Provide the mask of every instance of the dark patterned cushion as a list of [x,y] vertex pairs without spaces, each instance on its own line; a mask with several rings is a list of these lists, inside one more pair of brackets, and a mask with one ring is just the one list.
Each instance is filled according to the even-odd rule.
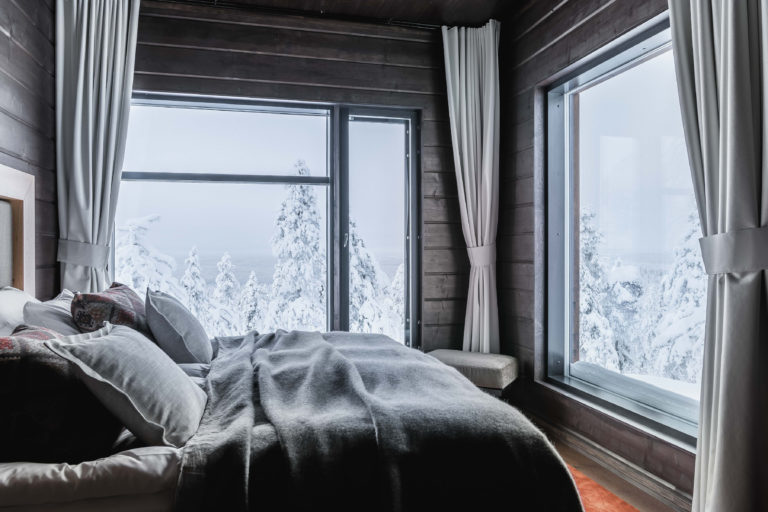
[[106,321],[114,325],[123,325],[150,335],[147,325],[144,302],[129,286],[114,282],[109,289],[98,293],[77,293],[72,301],[71,310],[74,321],[78,328],[84,332],[93,332],[103,327]]
[[65,339],[62,335],[45,328],[21,326],[10,337],[0,337],[0,409],[2,413],[0,424],[0,462],[62,462],[75,463],[108,455],[121,429],[121,425],[79,380],[71,364],[45,347],[43,341],[53,339]]

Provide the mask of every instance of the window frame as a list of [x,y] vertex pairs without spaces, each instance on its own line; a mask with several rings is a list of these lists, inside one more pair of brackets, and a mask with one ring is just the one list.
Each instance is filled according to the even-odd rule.
[[[383,122],[406,123],[406,160],[405,164],[406,222],[405,256],[406,268],[405,325],[404,342],[407,347],[421,348],[421,280],[420,276],[421,260],[420,163],[420,111],[416,109],[389,107],[362,107],[333,103],[308,103],[258,100],[254,99],[141,92],[137,90],[132,97],[131,106],[148,106],[260,112],[282,112],[288,114],[323,115],[328,117],[327,136],[327,174],[323,176],[299,176],[291,175],[123,171],[120,181],[149,181],[211,183],[236,183],[281,185],[298,184],[321,186],[326,189],[327,305],[327,329],[332,330],[349,330],[348,277],[349,250],[344,242],[348,237],[349,213],[349,183],[348,126],[351,117],[375,118]],[[115,244],[113,235],[111,268],[115,268]]]
[[571,362],[579,302],[573,274],[578,272],[576,256],[578,250],[574,209],[579,206],[575,192],[577,151],[577,93],[600,83],[669,49],[671,45],[668,13],[654,19],[587,58],[570,72],[544,89],[544,115],[546,119],[546,265],[546,380],[643,426],[668,435],[689,445],[695,445],[698,426],[699,403],[694,400],[586,362]]

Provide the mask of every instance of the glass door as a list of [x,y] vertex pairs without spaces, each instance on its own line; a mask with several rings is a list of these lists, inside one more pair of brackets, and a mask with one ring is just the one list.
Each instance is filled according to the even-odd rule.
[[411,150],[413,119],[409,111],[404,115],[395,115],[390,111],[361,111],[349,110],[345,117],[346,145],[344,174],[348,209],[343,224],[342,257],[345,261],[343,279],[348,289],[346,328],[351,332],[374,333],[385,334],[402,343],[412,344],[410,305],[412,301],[411,278],[414,266],[411,232],[418,229],[411,214],[412,208]]

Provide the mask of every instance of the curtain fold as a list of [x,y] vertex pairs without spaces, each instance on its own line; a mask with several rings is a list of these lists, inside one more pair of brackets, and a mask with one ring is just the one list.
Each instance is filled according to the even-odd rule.
[[58,205],[60,237],[57,257],[61,264],[61,287],[89,293],[107,288],[110,283],[109,257],[120,181],[132,87],[140,0],[56,0],[56,128]]
[[499,352],[498,304],[496,282],[496,242],[498,218],[499,152],[499,88],[498,65],[499,22],[491,19],[485,26],[478,28],[442,27],[448,103],[455,169],[458,187],[462,229],[468,248],[470,267],[469,286],[463,343],[464,351]]
[[768,357],[768,231],[768,104],[766,94],[768,66],[768,2],[757,0],[670,0],[672,35],[684,127],[703,234],[701,245],[709,280],[700,417],[693,502],[693,511],[768,510]]

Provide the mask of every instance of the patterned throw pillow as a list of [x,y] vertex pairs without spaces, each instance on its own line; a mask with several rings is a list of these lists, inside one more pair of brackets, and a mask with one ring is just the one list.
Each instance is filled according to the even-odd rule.
[[145,307],[141,298],[129,287],[119,283],[113,283],[109,289],[98,293],[76,293],[71,306],[71,312],[75,323],[82,332],[93,332],[103,327],[106,321],[114,325],[123,325],[134,329],[151,336],[146,321]]
[[78,378],[75,367],[51,351],[43,343],[48,340],[66,340],[64,336],[49,329],[39,327],[19,326],[11,336],[0,337],[0,409],[2,413],[0,424],[0,462],[25,462],[74,463],[99,458],[109,454],[122,425],[98,400]]

